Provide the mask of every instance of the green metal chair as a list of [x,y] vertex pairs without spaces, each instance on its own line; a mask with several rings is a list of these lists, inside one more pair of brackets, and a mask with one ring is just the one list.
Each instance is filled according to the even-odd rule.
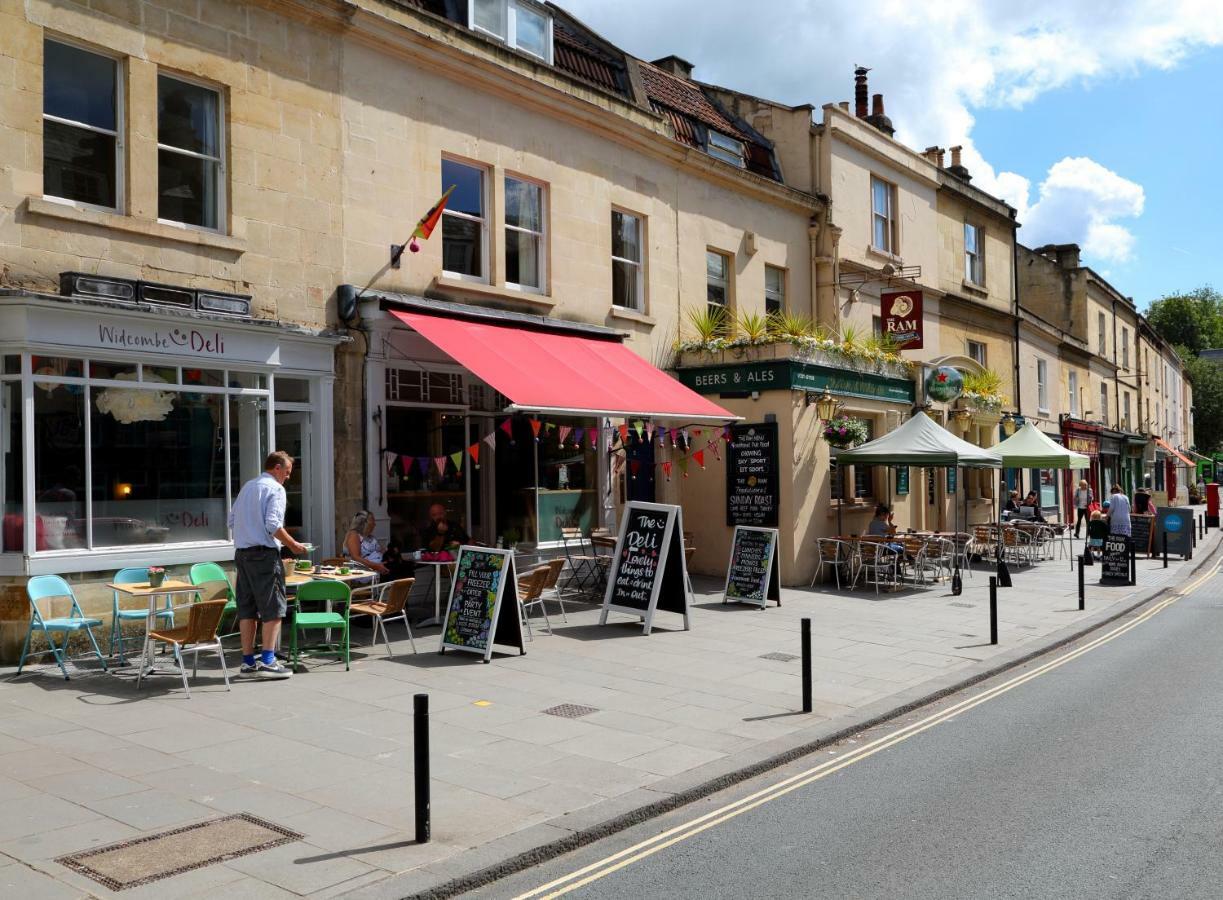
[[[192,585],[200,585],[207,582],[224,581],[230,585],[227,601],[223,611],[222,621],[225,621],[226,617],[233,617],[231,621],[236,628],[236,596],[228,578],[220,565],[212,562],[194,564],[189,571],[189,580]],[[220,632],[217,639],[221,640],[239,635],[238,631]]]
[[[344,661],[346,670],[350,669],[350,638],[351,590],[345,583],[325,580],[317,580],[301,584],[292,602],[296,609],[290,637],[290,657],[293,668],[300,664],[301,656],[333,655]],[[316,631],[321,630],[339,630],[341,641],[306,648],[299,645],[298,636],[300,631]],[[325,604],[325,611],[305,611],[306,604]],[[336,604],[342,604],[342,609],[337,611]]]
[[[140,608],[129,608],[125,609],[120,606],[120,591],[112,591],[113,598],[112,615],[112,628],[108,654],[114,657],[117,643],[120,659],[125,658],[124,642],[122,624],[128,621],[136,621],[145,622],[148,618],[148,606],[142,598]],[[119,570],[111,581],[115,584],[143,584],[149,581],[148,567],[130,567]],[[171,599],[167,596],[165,608],[156,612],[155,616],[160,620],[167,620],[171,628],[174,623],[174,612],[171,606]]]
[[[31,619],[16,675],[21,674],[29,649],[32,634],[37,629],[43,633],[50,648],[34,655],[53,654],[66,680],[70,677],[65,665],[68,636],[72,633],[85,631],[104,670],[108,668],[92,631],[92,627],[102,625],[102,620],[85,617],[71,588],[61,576],[43,575],[30,578],[25,588],[31,605]],[[61,597],[71,598],[71,611],[68,617],[52,617],[44,615],[40,602]],[[63,634],[63,643],[58,646],[51,635],[56,632]]]

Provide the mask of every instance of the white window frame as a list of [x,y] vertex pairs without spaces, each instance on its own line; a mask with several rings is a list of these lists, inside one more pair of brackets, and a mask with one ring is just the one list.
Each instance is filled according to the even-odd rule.
[[1038,411],[1047,414],[1049,410],[1048,401],[1048,365],[1046,360],[1042,358],[1037,358],[1036,363],[1036,373],[1038,397],[1037,401],[1038,405]]
[[[511,231],[535,236],[537,240],[539,257],[537,261],[540,282],[539,286],[524,285],[507,281],[505,286],[511,289],[534,294],[548,294],[548,239],[549,199],[548,185],[538,180],[508,170],[503,177],[503,196],[508,197],[508,188],[506,181],[513,180],[538,187],[540,194],[540,231],[536,232],[519,226],[511,226],[507,220],[502,223],[505,231]],[[508,240],[505,240],[504,254],[508,254]]]
[[[899,231],[896,214],[897,198],[897,185],[873,174],[870,176],[869,201],[871,211],[869,236],[871,249],[878,253],[891,256],[899,256]],[[885,187],[888,208],[885,214],[875,209],[875,187],[877,183]],[[875,242],[876,220],[883,219],[888,240],[888,246],[884,247],[878,246]]]
[[1106,381],[1101,381],[1100,386],[1100,400],[1101,408],[1099,420],[1106,425],[1108,424],[1108,385]]
[[[987,367],[987,345],[983,342],[966,339],[967,352],[967,356],[983,367]],[[973,351],[979,348],[979,354]]]
[[[965,281],[971,284],[984,287],[985,283],[985,261],[983,244],[984,240],[984,229],[980,226],[965,221],[964,226],[965,267]],[[973,249],[969,248],[969,234],[973,235],[974,245]]]
[[[217,125],[218,151],[219,155],[214,157],[157,142],[158,153],[163,150],[196,159],[210,161],[217,164],[216,228],[211,228],[158,217],[159,223],[189,230],[218,234],[228,234],[228,180],[226,156],[227,140],[227,112],[226,93],[222,86],[172,70],[159,69],[157,73],[158,88],[162,77],[192,85],[214,92],[218,96],[217,111],[218,121]],[[158,197],[160,202],[160,183],[158,183]]]
[[[788,279],[789,272],[787,268],[765,263],[765,309],[767,315],[771,299],[775,301],[778,307],[777,312],[784,313],[787,309]],[[780,291],[770,291],[768,277],[772,270],[779,274]]]
[[[477,25],[475,19],[475,8],[476,0],[467,0],[467,24],[472,30],[490,37],[508,46],[551,65],[554,60],[554,20],[552,14],[544,5],[524,0],[498,0],[501,14],[501,25],[502,33],[499,34]],[[517,38],[517,23],[519,6],[526,7],[547,21],[545,55],[541,56],[533,51],[519,45]]]
[[[126,129],[126,74],[122,56],[57,34],[46,34],[43,41],[62,44],[112,61],[115,66],[115,132],[105,129],[41,112],[41,121],[49,121],[91,132],[115,137],[115,207],[108,207],[45,193],[45,178],[43,199],[80,209],[120,214],[126,209],[126,169],[125,165],[126,145],[125,137]],[[45,173],[45,151],[40,163],[40,173]]]
[[[443,209],[441,222],[443,250],[442,256],[443,276],[450,279],[482,284],[492,284],[492,261],[489,255],[490,196],[492,168],[476,161],[448,154],[442,154],[442,160],[479,171],[481,179],[481,194],[482,216],[476,217],[453,210],[448,206]],[[480,241],[482,265],[485,271],[480,275],[473,275],[445,270],[445,238],[444,225],[446,215],[480,224]]]
[[[636,295],[638,302],[637,307],[627,307],[616,304],[614,295],[612,306],[621,309],[626,309],[645,314],[647,306],[647,302],[645,294],[645,280],[646,232],[647,220],[645,216],[614,205],[611,209],[611,219],[617,214],[635,219],[638,223],[638,248],[641,259],[635,260],[616,256],[613,251],[611,257],[613,264],[619,262],[635,267],[636,275]],[[612,235],[612,245],[614,248],[614,225]]]
[[1098,348],[1098,355],[1104,358],[1108,357],[1107,349],[1106,316],[1104,312],[1098,312],[1098,327],[1099,331]]
[[707,130],[706,153],[714,158],[740,168],[746,168],[746,147],[741,140],[711,128]]
[[1079,417],[1080,413],[1079,396],[1078,373],[1072,370],[1068,374],[1069,396],[1069,412],[1072,417]]
[[[706,247],[706,283],[707,287],[706,298],[707,307],[720,306],[725,310],[728,318],[733,314],[733,299],[732,285],[734,268],[732,255],[712,247]],[[712,278],[708,270],[708,258],[711,254],[721,257],[725,265],[724,269],[725,275],[723,279],[724,295],[724,304],[717,304],[709,300],[708,291]]]
[[1131,407],[1131,394],[1127,391],[1123,393],[1123,416],[1121,424],[1126,430],[1130,429]]
[[1129,329],[1123,326],[1121,330],[1121,366],[1123,370],[1129,371]]

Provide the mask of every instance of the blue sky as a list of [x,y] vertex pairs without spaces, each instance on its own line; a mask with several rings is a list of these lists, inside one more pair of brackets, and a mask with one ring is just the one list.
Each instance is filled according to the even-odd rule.
[[933,5],[901,0],[756,0],[747,15],[740,0],[559,0],[559,4],[628,52],[648,60],[675,53],[695,64],[695,78],[787,103],[820,105],[853,98],[852,70],[857,63],[871,67],[870,91],[883,93],[899,139],[913,147],[964,145],[964,160],[978,185],[1019,209],[1023,243],[1074,242],[1083,246],[1085,261],[1143,307],[1158,296],[1210,283],[1223,290],[1217,267],[1218,148],[1223,144],[1223,0],[953,0]]

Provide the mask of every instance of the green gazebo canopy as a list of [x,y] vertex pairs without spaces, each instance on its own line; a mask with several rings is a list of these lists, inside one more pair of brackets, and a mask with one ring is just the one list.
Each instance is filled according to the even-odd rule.
[[853,449],[842,450],[834,454],[838,464],[888,465],[893,466],[990,468],[1000,468],[1005,464],[994,448],[986,449],[974,445],[954,435],[923,414],[919,412],[898,428],[883,436]]
[[1090,467],[1090,457],[1070,450],[1052,440],[1028,421],[1013,435],[990,449],[1002,459],[1005,468],[1061,469],[1085,469]]

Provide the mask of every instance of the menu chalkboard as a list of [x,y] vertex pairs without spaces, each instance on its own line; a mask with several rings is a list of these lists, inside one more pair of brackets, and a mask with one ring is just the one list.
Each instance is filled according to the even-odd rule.
[[737,526],[734,533],[723,603],[733,602],[757,605],[764,609],[770,599],[780,605],[780,588],[776,552],[779,530],[742,526]]
[[1192,509],[1170,507],[1157,509],[1157,531],[1153,552],[1162,554],[1164,536],[1166,535],[1168,553],[1179,555],[1186,559],[1192,558],[1193,531],[1194,525],[1194,513]]
[[1132,515],[1131,523],[1132,538],[1136,551],[1149,555],[1152,551],[1155,517],[1150,515]]
[[[494,644],[518,647],[520,654],[525,654],[518,604],[516,577],[511,551],[467,546],[461,546],[455,566],[439,652],[444,653],[447,648],[482,654],[486,663],[491,660]],[[501,616],[502,604],[508,605],[511,611]]]
[[1104,540],[1100,585],[1125,586],[1130,585],[1130,549],[1132,545],[1131,539],[1125,535],[1111,534]]
[[739,424],[731,426],[731,438],[728,449],[727,476],[727,525],[775,526],[779,524],[780,481],[778,441],[778,427],[775,422],[749,425]]
[[659,609],[683,615],[685,631],[689,629],[690,589],[682,540],[682,514],[679,506],[631,501],[625,509],[605,591],[600,625],[606,624],[609,612],[616,611],[640,616],[644,621],[644,633],[648,635],[652,629],[654,613]]

